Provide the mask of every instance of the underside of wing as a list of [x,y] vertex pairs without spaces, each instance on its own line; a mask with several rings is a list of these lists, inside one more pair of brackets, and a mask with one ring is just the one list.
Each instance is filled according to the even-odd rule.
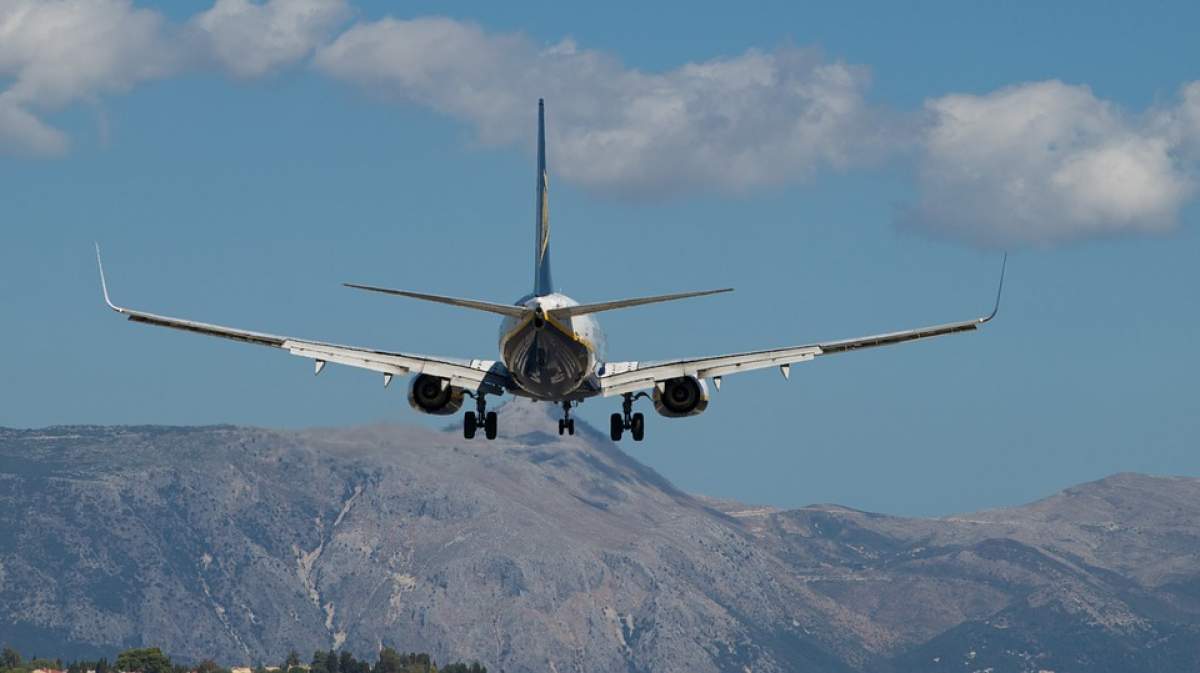
[[682,377],[711,378],[719,389],[721,377],[729,374],[762,369],[774,366],[779,367],[785,377],[790,376],[790,365],[809,361],[819,356],[896,344],[975,330],[995,317],[998,312],[1006,265],[1005,257],[994,307],[989,315],[971,320],[842,340],[822,342],[798,346],[747,352],[711,357],[689,358],[653,363],[623,362],[607,363],[599,378],[599,394],[606,396],[626,394],[654,387],[668,380]]
[[708,357],[690,358],[659,362],[640,363],[636,362],[610,363],[606,366],[605,374],[599,377],[601,395],[610,396],[651,388],[659,382],[680,377],[711,378],[717,380],[726,375],[779,366],[787,377],[790,365],[809,361],[818,356],[895,344],[976,329],[985,319],[976,320],[845,340]]
[[445,358],[334,344],[263,333],[150,313],[115,305],[110,298],[97,246],[97,257],[105,303],[113,310],[126,316],[132,321],[217,337],[283,349],[292,354],[314,360],[317,374],[329,362],[384,373],[385,386],[394,375],[425,374],[444,379],[451,385],[469,390],[486,390],[490,392],[499,392],[511,387],[511,379],[502,364],[494,361]]

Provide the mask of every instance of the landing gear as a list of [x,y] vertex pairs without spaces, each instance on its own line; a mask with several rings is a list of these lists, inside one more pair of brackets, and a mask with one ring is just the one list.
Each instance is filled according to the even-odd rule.
[[486,439],[491,440],[496,439],[498,423],[496,411],[486,412],[486,402],[484,393],[469,393],[475,398],[477,410],[473,412],[469,411],[464,414],[463,435],[465,439],[473,439],[478,429],[483,427]]
[[479,426],[476,413],[469,411],[464,414],[464,425],[463,430],[464,438],[469,439],[473,439]]
[[632,413],[632,406],[635,399],[649,396],[644,393],[632,394],[634,393],[624,393],[622,407],[622,413],[613,413],[610,418],[610,436],[613,441],[620,441],[625,430],[629,430],[634,441],[643,441],[645,428],[645,419],[642,413]]
[[619,413],[613,413],[610,418],[610,436],[613,442],[621,441],[624,429],[624,425],[622,415]]
[[486,413],[484,424],[485,435],[488,440],[494,440],[497,435],[497,413],[493,411]]
[[562,405],[564,417],[558,421],[558,432],[560,436],[565,433],[573,436],[575,433],[574,419],[569,416],[573,402],[569,401],[562,401]]
[[630,430],[633,440],[639,442],[643,440],[645,427],[644,417],[642,413],[638,412],[633,414],[631,418]]

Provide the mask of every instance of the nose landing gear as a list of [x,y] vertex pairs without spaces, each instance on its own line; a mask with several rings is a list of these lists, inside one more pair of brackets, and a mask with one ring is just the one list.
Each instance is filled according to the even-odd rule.
[[570,417],[571,408],[573,404],[570,400],[562,402],[563,413],[564,417],[558,421],[558,432],[560,436],[565,433],[573,436],[575,433],[574,419]]
[[465,391],[475,399],[477,412],[465,412],[464,417],[463,434],[465,439],[471,439],[475,437],[478,428],[483,428],[487,439],[492,441],[497,435],[497,412],[487,412],[485,394],[481,392],[473,393]]
[[610,436],[613,441],[620,441],[625,430],[629,430],[634,441],[642,441],[644,437],[645,421],[642,413],[632,413],[632,407],[634,400],[644,397],[650,397],[645,392],[635,394],[626,392],[623,396],[622,413],[613,413],[610,418]]

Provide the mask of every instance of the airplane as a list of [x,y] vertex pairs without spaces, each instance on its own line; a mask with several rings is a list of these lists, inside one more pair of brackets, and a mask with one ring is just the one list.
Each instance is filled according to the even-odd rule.
[[468,397],[475,402],[475,410],[463,413],[463,436],[470,440],[482,428],[487,439],[496,439],[498,424],[496,411],[487,411],[486,397],[507,394],[560,404],[559,435],[576,433],[571,409],[591,397],[621,397],[621,412],[610,415],[610,439],[618,442],[627,430],[635,442],[644,440],[645,415],[633,412],[634,401],[649,398],[658,414],[671,418],[696,416],[709,405],[708,380],[718,392],[724,376],[776,366],[787,380],[791,366],[822,356],[976,330],[996,317],[1003,288],[1005,256],[994,306],[990,314],[970,320],[871,336],[715,356],[648,362],[605,360],[605,340],[594,316],[601,312],[729,292],[732,288],[677,293],[582,304],[555,290],[551,275],[544,100],[538,100],[538,115],[533,290],[512,304],[457,298],[347,282],[349,288],[439,303],[504,316],[499,335],[499,360],[460,359],[341,345],[250,331],[155,314],[116,305],[110,299],[98,243],[95,248],[104,300],[110,309],[138,322],[283,349],[292,354],[313,360],[316,375],[330,362],[382,373],[385,388],[395,376],[414,375],[407,396],[412,408],[425,414],[452,415],[459,411]]

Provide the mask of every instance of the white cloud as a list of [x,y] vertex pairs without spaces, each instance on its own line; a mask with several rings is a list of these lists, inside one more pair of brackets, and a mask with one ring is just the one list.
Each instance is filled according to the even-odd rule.
[[1181,87],[1178,104],[1158,109],[1153,116],[1153,128],[1169,139],[1172,145],[1179,148],[1181,155],[1191,161],[1200,160],[1200,81],[1194,81]]
[[67,149],[67,137],[37,117],[36,112],[53,110],[80,100],[92,100],[102,94],[126,91],[137,83],[166,74],[175,64],[174,54],[164,38],[162,17],[154,12],[136,8],[127,0],[8,0],[0,5],[0,76],[13,79],[11,85],[0,93],[0,151],[58,155]]
[[0,94],[0,154],[31,154],[45,156],[54,156],[64,154],[69,146],[68,138],[62,132],[47,125],[38,118],[21,107],[6,100],[4,96]]
[[1044,245],[1098,236],[1166,231],[1176,224],[1179,210],[1196,192],[1200,142],[1200,81],[1184,85],[1177,99],[1135,115],[1095,96],[1088,88],[1051,81],[1023,84],[980,95],[951,94],[926,101],[923,124],[913,124],[911,115],[874,106],[865,100],[870,81],[866,68],[824,58],[816,50],[787,47],[695,62],[657,73],[626,67],[609,54],[579,47],[570,38],[545,48],[518,34],[491,33],[474,24],[441,17],[363,22],[333,35],[352,13],[348,0],[221,0],[182,23],[171,23],[155,11],[137,8],[131,0],[0,0],[0,125],[0,153],[62,155],[70,139],[45,121],[45,115],[68,105],[126,91],[140,83],[195,68],[216,68],[242,78],[259,77],[311,59],[319,73],[358,85],[372,95],[419,104],[468,123],[483,143],[529,147],[533,142],[533,100],[548,98],[551,165],[554,175],[592,189],[642,198],[699,189],[735,192],[805,180],[819,170],[842,170],[899,154],[915,160],[917,197],[897,218],[904,225],[978,245]]
[[1174,226],[1179,210],[1196,188],[1178,151],[1186,137],[1184,106],[1131,118],[1110,103],[1097,98],[1088,88],[1049,81],[1014,86],[983,95],[950,95],[928,101],[925,106],[931,117],[918,162],[919,201],[901,216],[902,222],[976,244],[1005,246],[1049,244],[1097,236],[1164,231]]
[[269,0],[263,4],[242,0],[218,0],[211,9],[193,17],[185,27],[171,24],[159,12],[135,7],[131,0],[3,0],[0,4],[0,78],[11,78],[11,84],[0,93],[0,153],[60,155],[69,148],[68,136],[44,122],[44,114],[80,101],[96,101],[100,96],[125,92],[138,84],[213,62],[238,78],[264,75],[303,59],[350,14],[345,0]]
[[872,159],[884,149],[882,124],[863,99],[869,78],[864,68],[824,60],[813,50],[786,48],[770,52],[751,50],[735,57],[688,64],[666,72],[648,73],[626,67],[601,52],[579,49],[570,39],[542,50],[522,35],[489,34],[476,25],[445,18],[389,19],[355,25],[316,53],[315,64],[322,73],[359,84],[371,93],[422,104],[472,124],[483,142],[497,144],[529,144],[532,138],[533,100],[547,98],[552,165],[557,175],[589,187],[631,194],[655,194],[687,188],[736,190],[803,179],[819,168],[842,168]]
[[261,76],[305,58],[319,43],[330,37],[332,33],[351,13],[346,0],[269,0],[263,4],[244,0],[217,0],[212,8],[194,17],[190,22],[203,41],[210,56],[235,76],[247,78]]

